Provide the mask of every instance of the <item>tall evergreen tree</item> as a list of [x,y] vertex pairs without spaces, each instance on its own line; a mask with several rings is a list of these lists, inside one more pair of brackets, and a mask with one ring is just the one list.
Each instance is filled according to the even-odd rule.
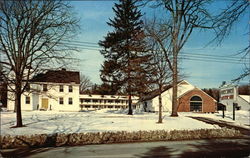
[[116,89],[123,93],[127,93],[129,101],[129,110],[128,114],[132,115],[132,104],[131,95],[141,95],[147,88],[147,82],[148,78],[146,74],[148,67],[144,63],[148,61],[150,57],[146,50],[144,38],[145,38],[144,33],[142,28],[143,23],[141,19],[142,15],[136,4],[136,0],[120,0],[113,8],[115,15],[114,19],[111,19],[106,23],[110,26],[114,28],[114,31],[108,33],[104,40],[99,42],[99,45],[104,48],[101,52],[106,60],[102,66],[101,74],[101,78],[104,83],[112,85]]

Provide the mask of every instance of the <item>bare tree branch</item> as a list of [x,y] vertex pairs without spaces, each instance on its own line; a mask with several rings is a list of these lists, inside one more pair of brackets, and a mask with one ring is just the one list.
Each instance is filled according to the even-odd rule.
[[71,7],[68,3],[60,0],[56,1],[48,0],[43,0],[39,1],[35,0],[28,0],[24,1],[18,0],[4,0],[0,2],[0,48],[1,58],[0,62],[3,66],[3,76],[8,82],[9,88],[15,93],[17,113],[17,125],[18,127],[22,126],[21,115],[21,110],[20,99],[21,95],[25,90],[31,78],[35,75],[47,69],[60,67],[69,61],[70,57],[70,53],[75,49],[59,42],[62,40],[72,38],[76,29],[78,20],[72,16]]

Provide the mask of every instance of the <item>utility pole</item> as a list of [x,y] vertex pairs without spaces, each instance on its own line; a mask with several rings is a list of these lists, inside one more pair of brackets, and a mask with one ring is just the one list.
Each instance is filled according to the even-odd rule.
[[222,105],[222,113],[223,111],[222,116],[224,119],[225,115],[225,105]]
[[235,108],[237,107],[237,103],[233,103],[233,120],[235,120]]

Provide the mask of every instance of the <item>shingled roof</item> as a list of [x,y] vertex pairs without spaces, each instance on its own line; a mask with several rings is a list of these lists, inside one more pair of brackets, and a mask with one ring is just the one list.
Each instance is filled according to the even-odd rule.
[[[159,90],[157,89],[155,90],[154,90],[143,96],[141,98],[142,101],[150,100],[154,98],[160,94]],[[168,85],[167,85],[163,87],[162,93],[170,89],[171,87],[172,89],[172,84]],[[177,84],[183,83],[187,82],[183,80],[180,81],[178,81]]]
[[[150,92],[144,96],[141,97],[142,102],[143,101],[150,100],[154,98],[160,94],[158,89],[157,89],[155,90],[154,90]],[[169,86],[165,86],[163,89],[162,93],[166,91],[171,88],[172,88],[172,85],[167,85]]]
[[75,82],[76,84],[80,84],[80,76],[79,72],[69,71],[67,71],[64,69],[60,70],[50,70],[45,73],[42,73],[37,75],[33,77],[32,82],[42,82],[59,83],[70,83]]

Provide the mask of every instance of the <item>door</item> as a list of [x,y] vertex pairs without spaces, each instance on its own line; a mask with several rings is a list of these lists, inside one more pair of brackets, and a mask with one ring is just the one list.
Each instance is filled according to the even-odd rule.
[[197,112],[202,112],[202,98],[198,96],[193,96],[190,100],[190,111]]
[[47,110],[48,108],[48,98],[42,98],[42,109]]

